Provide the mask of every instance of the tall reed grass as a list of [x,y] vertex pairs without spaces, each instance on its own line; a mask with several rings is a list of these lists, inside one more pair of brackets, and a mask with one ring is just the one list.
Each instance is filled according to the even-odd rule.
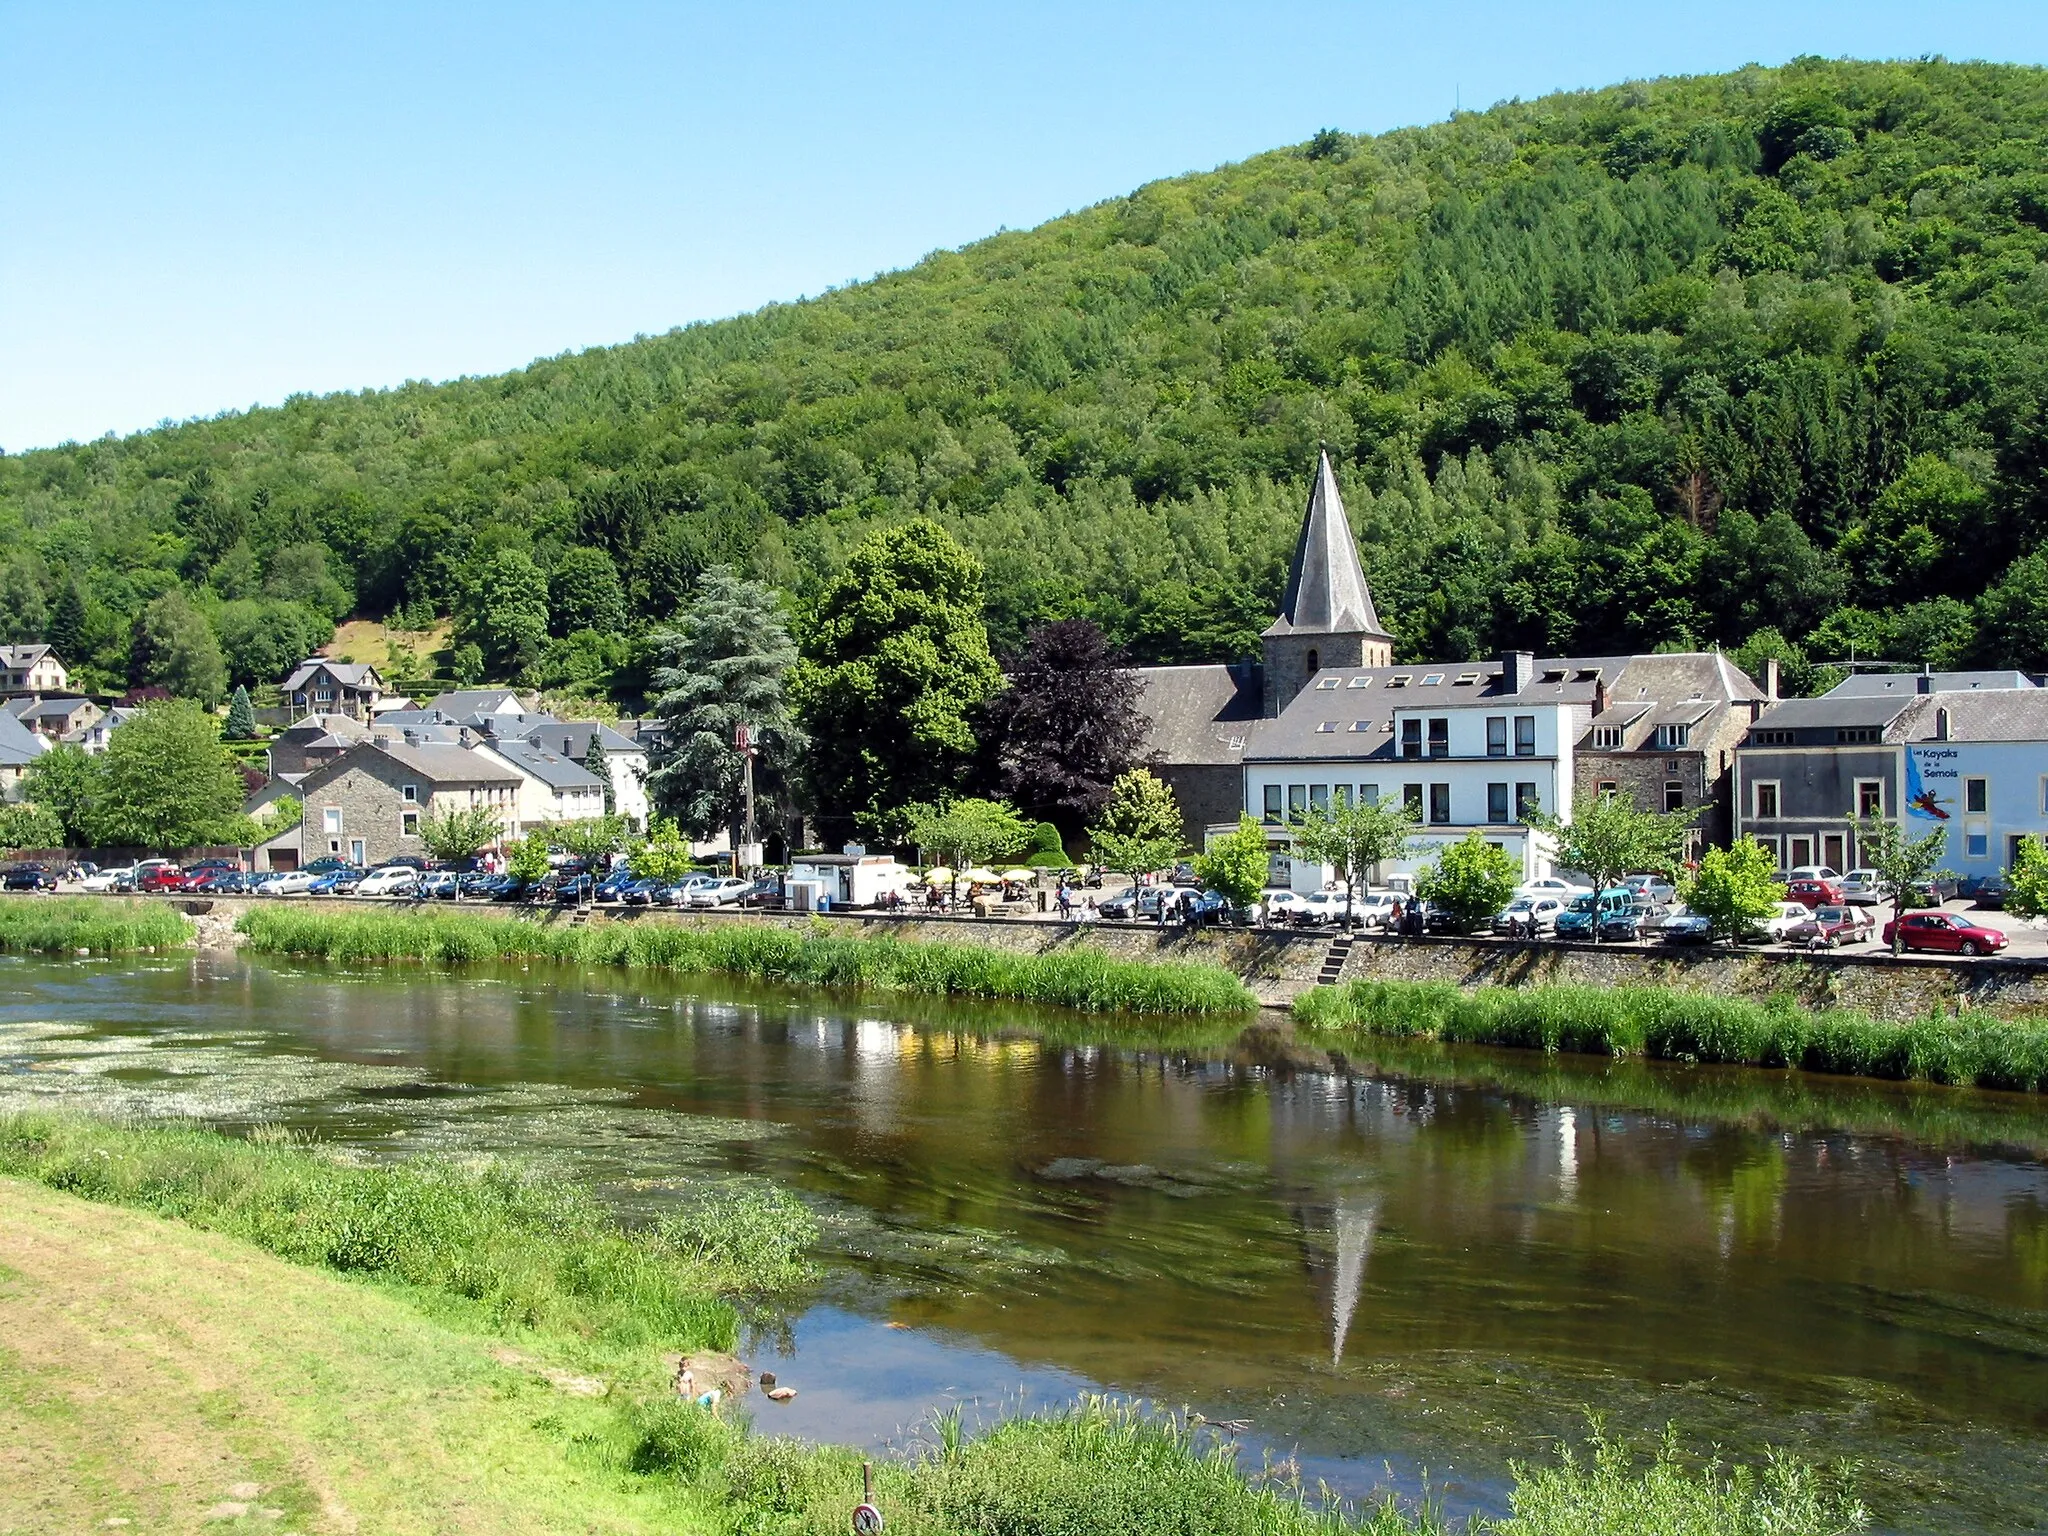
[[1040,954],[1021,954],[979,945],[840,936],[826,931],[737,922],[697,928],[659,922],[618,922],[576,927],[521,918],[442,912],[321,913],[284,907],[257,907],[244,914],[237,926],[255,950],[349,962],[417,959],[442,963],[526,959],[725,974],[761,980],[838,988],[871,987],[1036,1003],[1080,1010],[1148,1014],[1245,1013],[1256,1001],[1237,978],[1219,967],[1198,962],[1128,962],[1084,946]]
[[479,1304],[495,1324],[633,1345],[659,1342],[687,1348],[732,1348],[739,1321],[724,1292],[778,1288],[800,1275],[800,1251],[816,1235],[804,1207],[785,1195],[765,1194],[746,1212],[694,1209],[653,1231],[630,1231],[582,1189],[495,1163],[464,1164],[428,1159],[379,1166],[349,1163],[294,1138],[272,1134],[246,1140],[188,1127],[124,1127],[77,1117],[35,1113],[0,1115],[0,1171],[99,1202],[136,1208],[239,1238],[293,1262],[392,1281]]
[[56,953],[73,953],[82,949],[105,954],[180,947],[191,942],[194,927],[186,918],[165,905],[141,901],[117,901],[92,897],[23,896],[0,899],[0,951]]
[[1900,1025],[1841,1008],[1812,1012],[1785,998],[1766,1002],[1650,986],[1589,987],[1583,986],[1483,987],[1467,992],[1450,983],[1362,980],[1304,993],[1293,1006],[1297,1021],[1312,1029],[1426,1038],[1446,1042],[1682,1062],[1798,1068],[1814,1072],[2030,1092],[2048,1089],[2048,1026],[1972,1012],[1928,1015]]

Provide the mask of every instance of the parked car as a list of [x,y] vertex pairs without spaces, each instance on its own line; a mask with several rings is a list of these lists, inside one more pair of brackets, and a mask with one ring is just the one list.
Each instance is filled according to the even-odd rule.
[[1778,903],[1775,912],[1752,922],[1752,934],[1768,942],[1786,942],[1810,917],[1810,909],[1801,902],[1786,900]]
[[136,880],[135,889],[144,893],[181,893],[187,890],[192,882],[190,877],[175,865],[167,864],[158,864],[147,868],[142,868]]
[[1272,926],[1294,922],[1294,915],[1302,909],[1306,899],[1300,894],[1290,889],[1265,891],[1262,896],[1264,921]]
[[641,877],[631,881],[622,889],[621,898],[625,904],[639,906],[652,905],[658,892],[666,887],[667,881],[650,877]]
[[1843,877],[1829,866],[1817,864],[1808,864],[1794,867],[1785,874],[1787,882],[1803,880],[1821,880],[1831,882],[1839,882]]
[[1534,893],[1517,897],[1493,919],[1492,928],[1495,933],[1508,934],[1510,928],[1533,937],[1554,931],[1558,917],[1564,911],[1565,902],[1556,895],[1548,893]]
[[2009,889],[2005,875],[1995,874],[1981,879],[1970,893],[1977,909],[2001,911],[2005,909]]
[[194,877],[188,887],[189,893],[212,895],[237,895],[250,893],[253,885],[252,877],[238,869],[210,869]]
[[1711,921],[1705,916],[1680,905],[1672,908],[1656,923],[1655,932],[1660,941],[1671,944],[1705,944],[1711,942],[1713,935]]
[[1789,881],[1786,886],[1786,898],[1812,910],[1824,906],[1835,906],[1844,903],[1844,891],[1840,881],[1817,878],[1802,878]]
[[1850,870],[1839,882],[1843,901],[1850,904],[1863,905],[1877,904],[1884,899],[1879,872],[1871,868],[1858,868]]
[[462,876],[452,870],[436,870],[421,874],[414,893],[424,899],[453,899],[458,893]]
[[1391,890],[1369,890],[1354,900],[1354,914],[1357,921],[1364,927],[1386,928],[1392,920],[1394,908],[1398,902],[1404,906],[1408,899]]
[[109,892],[133,890],[137,873],[133,866],[123,866],[96,871],[83,877],[79,887],[86,892]]
[[593,889],[593,900],[600,903],[618,904],[622,901],[625,890],[634,883],[635,878],[629,868],[623,865],[596,883]]
[[342,896],[354,894],[365,872],[352,868],[317,875],[307,894],[315,896]]
[[1596,898],[1590,891],[1574,896],[1555,920],[1553,931],[1558,939],[1589,939],[1596,936],[1596,923],[1633,910],[1635,894],[1623,887],[1614,887],[1600,893]]
[[1587,884],[1570,880],[1560,876],[1549,876],[1530,880],[1517,887],[1515,896],[1539,895],[1554,897],[1565,903],[1580,894],[1591,894],[1593,888]]
[[1598,921],[1598,937],[1603,942],[1634,942],[1652,929],[1664,910],[1664,906],[1637,899],[1627,905],[1602,908]]
[[698,890],[716,883],[718,877],[702,873],[691,875],[662,887],[657,896],[657,903],[677,907],[685,907],[691,904],[691,897]]
[[694,888],[688,895],[687,902],[691,907],[708,908],[739,904],[752,889],[753,881],[731,877],[725,877]]
[[1912,900],[1917,905],[1927,907],[1937,907],[1957,898],[1959,888],[1956,878],[1948,873],[1938,873],[1916,884],[1913,889]]
[[1882,942],[1888,946],[1893,942],[1895,928],[1902,936],[1902,948],[1911,951],[1926,951],[1971,956],[1994,953],[2006,947],[2009,939],[2001,931],[1969,922],[1961,916],[1940,911],[1919,911],[1905,914],[1902,918],[1885,924],[1881,934]]
[[1635,874],[1627,877],[1622,883],[1623,887],[1635,893],[1641,905],[1662,908],[1677,898],[1676,888],[1667,877],[1657,874]]
[[1304,897],[1301,910],[1304,921],[1316,925],[1338,925],[1343,923],[1348,909],[1355,923],[1361,912],[1361,903],[1351,901],[1346,892],[1340,890],[1318,892]]
[[348,860],[334,855],[327,855],[312,861],[301,867],[306,872],[318,875],[324,875],[355,868]]
[[1113,920],[1138,920],[1157,917],[1162,899],[1175,887],[1144,886],[1128,888],[1102,902],[1099,909],[1101,916]]
[[425,873],[430,867],[430,861],[423,857],[415,855],[398,855],[384,861],[380,868],[410,867],[417,873]]
[[1191,862],[1181,860],[1172,867],[1169,877],[1170,884],[1177,887],[1199,887],[1200,881]]
[[[781,877],[774,873],[765,873],[753,879],[749,890],[741,899],[740,905],[749,908],[779,908],[784,904],[785,898]],[[913,894],[907,891],[902,894],[903,905],[909,905]]]
[[309,894],[313,886],[326,876],[308,869],[280,873],[262,882],[256,894],[266,897],[284,897]]
[[365,897],[382,897],[409,896],[416,894],[421,877],[419,870],[408,864],[387,864],[362,875],[354,887],[354,894]]
[[57,884],[57,876],[45,866],[37,863],[23,863],[10,866],[0,876],[0,890],[23,891],[54,890]]
[[1862,909],[1843,904],[1816,907],[1806,921],[1788,935],[1788,942],[1836,948],[1843,944],[1866,942],[1874,937],[1877,925],[1874,918]]

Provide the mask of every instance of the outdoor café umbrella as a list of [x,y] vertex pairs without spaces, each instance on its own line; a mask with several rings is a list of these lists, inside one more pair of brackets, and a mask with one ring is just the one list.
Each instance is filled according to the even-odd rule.
[[961,872],[961,878],[971,884],[982,885],[992,885],[1001,884],[1001,878],[986,868],[975,868]]
[[955,877],[955,872],[948,867],[938,866],[929,870],[924,877],[925,883],[934,886],[950,884]]
[[1035,878],[1035,872],[1031,869],[1023,867],[1012,867],[1001,871],[1002,878],[1007,882],[1024,881],[1029,881]]

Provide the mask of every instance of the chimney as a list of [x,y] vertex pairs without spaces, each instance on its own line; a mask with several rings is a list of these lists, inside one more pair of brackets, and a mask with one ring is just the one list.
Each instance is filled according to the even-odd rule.
[[1604,714],[1609,707],[1611,702],[1611,692],[1604,676],[1595,680],[1593,711],[1595,715]]
[[1780,664],[1777,658],[1766,658],[1763,665],[1763,689],[1766,700],[1777,701],[1780,696]]
[[465,749],[472,746],[471,732],[467,726],[459,727],[458,736],[458,744]]
[[1505,652],[1501,657],[1504,692],[1511,694],[1521,694],[1534,680],[1534,657],[1531,651],[1519,651]]
[[1924,664],[1922,671],[1916,678],[1916,692],[1925,695],[1933,692],[1933,680],[1930,669]]
[[1935,740],[1946,741],[1950,739],[1951,731],[1951,721],[1950,710],[1945,705],[1935,710]]

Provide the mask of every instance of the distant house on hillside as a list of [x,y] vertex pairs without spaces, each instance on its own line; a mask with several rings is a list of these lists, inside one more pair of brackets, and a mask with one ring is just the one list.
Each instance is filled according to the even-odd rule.
[[451,691],[437,695],[418,709],[419,713],[460,720],[479,715],[518,715],[526,713],[526,704],[519,693],[510,689],[473,689]]
[[294,718],[310,714],[340,714],[364,721],[374,716],[384,688],[382,678],[371,664],[337,662],[324,657],[312,657],[301,663],[280,686],[280,695]]
[[63,695],[52,697],[26,696],[9,701],[4,708],[32,730],[51,740],[63,740],[102,719],[103,710],[91,699],[75,695]]
[[296,777],[310,772],[340,756],[351,746],[368,737],[370,728],[353,716],[337,713],[318,713],[304,716],[271,740],[269,747],[269,766],[272,777]]
[[51,743],[31,730],[10,713],[0,710],[0,801],[14,801],[20,799],[22,778],[30,765],[51,747]]
[[0,694],[63,692],[68,686],[68,672],[50,645],[39,643],[0,646]]
[[[418,834],[426,816],[479,805],[494,808],[508,832],[515,822],[522,775],[481,753],[454,746],[362,741],[308,775],[296,787],[305,811],[295,856],[307,861],[332,854],[368,866],[402,855],[426,856],[427,850]],[[281,849],[269,850],[273,866]]]

